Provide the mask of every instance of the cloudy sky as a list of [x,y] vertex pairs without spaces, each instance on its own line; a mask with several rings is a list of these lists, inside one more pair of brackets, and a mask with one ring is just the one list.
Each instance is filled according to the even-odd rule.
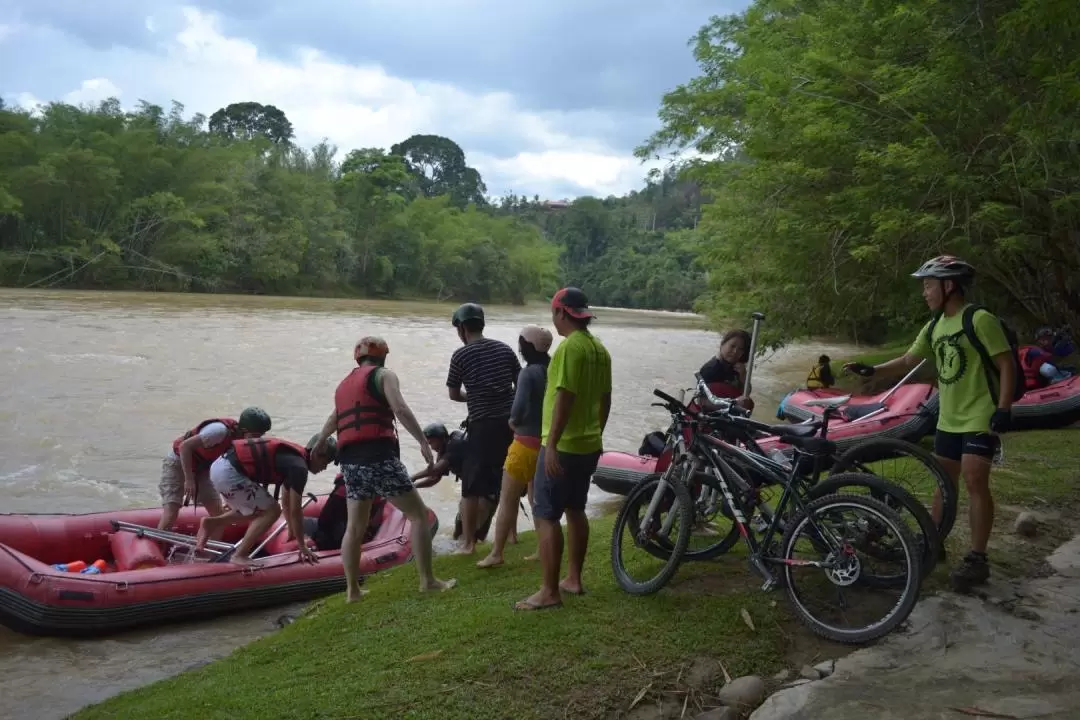
[[415,133],[444,134],[460,144],[495,196],[508,192],[552,198],[621,193],[640,186],[646,170],[631,153],[658,125],[656,114],[662,94],[697,74],[687,41],[710,15],[738,11],[746,0],[538,0],[7,0],[0,4],[0,98],[25,107],[56,100],[82,104],[116,96],[128,108],[141,99],[167,107],[173,99],[206,116],[228,103],[248,100],[277,105],[293,122],[299,143],[309,146],[326,137],[343,151],[356,147],[389,146]]

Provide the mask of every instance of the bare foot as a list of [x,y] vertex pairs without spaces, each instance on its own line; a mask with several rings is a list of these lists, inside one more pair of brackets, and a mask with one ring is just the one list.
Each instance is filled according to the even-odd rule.
[[451,589],[457,585],[457,579],[450,579],[448,580],[434,580],[432,584],[427,584],[421,585],[420,592],[441,592]]
[[539,552],[535,552],[523,558],[526,561],[533,561],[537,560],[539,556]]
[[458,548],[455,552],[455,554],[462,555],[473,555],[475,552],[475,543],[472,544],[464,545]]
[[196,553],[204,550],[208,540],[208,533],[205,522],[201,522],[196,535],[196,543],[193,549]]
[[358,588],[354,591],[347,591],[346,596],[346,603],[353,603],[358,601],[370,592],[369,590],[362,588]]
[[245,556],[233,555],[229,560],[230,563],[243,566],[254,567],[261,567],[260,564],[249,557]]
[[573,583],[566,579],[560,582],[559,587],[561,591],[573,595],[584,595],[585,591],[580,581]]
[[533,595],[515,604],[513,609],[521,611],[529,611],[559,608],[562,604],[561,597],[549,595],[542,590]]
[[477,562],[477,568],[487,568],[496,567],[502,565],[504,561],[501,555],[489,554],[487,557]]

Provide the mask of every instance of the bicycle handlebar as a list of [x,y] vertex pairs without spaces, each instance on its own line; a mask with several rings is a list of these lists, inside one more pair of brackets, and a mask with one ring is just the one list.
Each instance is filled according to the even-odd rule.
[[678,407],[682,407],[683,403],[671,396],[658,389],[654,389],[653,394],[668,403],[674,405]]

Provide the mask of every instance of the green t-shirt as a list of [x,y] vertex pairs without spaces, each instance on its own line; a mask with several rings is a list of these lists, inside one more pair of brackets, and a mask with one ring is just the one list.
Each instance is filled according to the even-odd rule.
[[579,330],[566,337],[555,350],[548,368],[542,415],[542,442],[546,444],[551,425],[557,391],[562,389],[574,394],[575,398],[568,421],[556,447],[561,453],[588,454],[602,450],[601,408],[603,395],[611,393],[612,383],[610,355],[600,341],[587,331]]
[[[931,342],[926,341],[929,322],[922,329],[908,352],[918,357],[933,360],[937,366],[940,407],[937,429],[947,432],[958,433],[988,432],[990,418],[997,406],[987,382],[987,377],[980,356],[963,331],[962,320],[964,308],[954,315],[941,317],[935,326]],[[977,311],[973,317],[974,330],[991,358],[1011,350],[998,319],[988,311]]]

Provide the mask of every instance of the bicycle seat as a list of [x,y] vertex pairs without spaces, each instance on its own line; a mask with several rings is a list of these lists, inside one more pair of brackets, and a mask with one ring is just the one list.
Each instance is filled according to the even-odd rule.
[[845,403],[851,399],[851,394],[835,397],[818,398],[806,401],[802,404],[809,407],[836,407]]
[[837,447],[835,443],[829,440],[816,437],[808,437],[801,435],[782,434],[779,438],[781,442],[786,443],[811,455],[818,456],[826,456],[835,455],[837,451]]

